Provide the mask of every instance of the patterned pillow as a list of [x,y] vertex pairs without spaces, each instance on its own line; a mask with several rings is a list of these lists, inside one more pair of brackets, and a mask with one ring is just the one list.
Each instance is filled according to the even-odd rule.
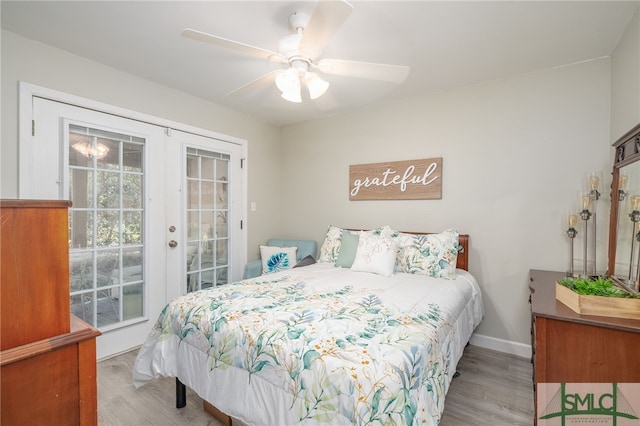
[[386,225],[373,231],[371,232],[377,233],[377,234],[385,237],[389,237],[393,239],[397,239],[400,235],[401,234],[400,232],[393,229],[390,226]]
[[262,274],[272,273],[290,269],[296,265],[297,247],[278,247],[261,245],[260,248],[262,263]]
[[330,263],[335,264],[339,252],[341,241],[342,229],[334,226],[329,226],[323,243],[320,250],[320,255],[318,259],[318,263]]
[[458,249],[458,232],[454,229],[449,229],[438,234],[418,235],[401,233],[397,238],[399,250],[396,262],[396,271],[423,275],[427,275],[440,278],[451,279],[455,278]]
[[[320,255],[318,259],[318,263],[330,263],[335,264],[338,258],[342,241],[342,235],[343,231],[350,232],[341,228],[333,226],[329,226],[326,236],[320,250]],[[392,230],[390,227],[386,225],[382,227],[367,231],[360,231],[360,234],[364,233],[368,234],[385,236],[385,237],[394,235],[392,234],[398,235],[397,231]]]
[[355,271],[369,272],[385,276],[389,276],[393,275],[397,252],[397,248],[394,239],[387,237],[366,232],[361,232],[355,257],[351,269]]

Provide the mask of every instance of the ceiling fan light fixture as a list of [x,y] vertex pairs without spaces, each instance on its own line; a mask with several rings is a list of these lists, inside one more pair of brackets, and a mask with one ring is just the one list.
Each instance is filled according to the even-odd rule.
[[276,76],[276,85],[282,93],[282,98],[288,101],[298,103],[302,101],[300,92],[301,88],[300,78],[296,69],[290,68]]
[[327,90],[329,86],[329,83],[319,77],[316,73],[312,72],[307,72],[305,76],[305,80],[309,93],[311,99],[316,99],[323,95]]
[[278,74],[275,81],[278,88],[282,93],[288,92],[295,89],[296,86],[300,86],[299,76],[297,71],[291,68],[289,68],[284,71]]
[[219,36],[188,28],[182,31],[182,36],[232,50],[240,53],[275,62],[288,68],[273,70],[227,94],[241,96],[273,83],[275,77],[275,83],[286,101],[301,103],[301,86],[306,84],[310,99],[314,100],[324,95],[330,84],[314,73],[308,73],[312,70],[335,76],[343,76],[399,84],[405,81],[410,71],[409,66],[320,58],[327,42],[335,35],[352,12],[353,6],[346,0],[318,0],[312,15],[296,12],[289,16],[289,23],[294,32],[279,39],[277,52]]
[[301,103],[303,101],[302,100],[299,88],[296,92],[296,90],[292,90],[285,92],[282,93],[281,96],[284,99],[291,102],[297,103]]

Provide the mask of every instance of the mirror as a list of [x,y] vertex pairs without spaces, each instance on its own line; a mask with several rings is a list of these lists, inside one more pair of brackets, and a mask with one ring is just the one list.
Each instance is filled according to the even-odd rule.
[[614,143],[615,155],[612,177],[611,211],[609,235],[608,275],[618,283],[629,289],[637,292],[640,279],[640,140],[640,123]]

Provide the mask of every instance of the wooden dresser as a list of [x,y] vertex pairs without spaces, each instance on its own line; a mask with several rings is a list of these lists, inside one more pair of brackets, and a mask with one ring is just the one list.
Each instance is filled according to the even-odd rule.
[[97,398],[95,338],[101,333],[97,330],[70,314],[69,297],[68,218],[69,201],[1,200],[0,268],[0,423],[10,425],[97,425]]
[[577,314],[555,298],[555,282],[566,275],[559,272],[530,270],[530,295],[532,319],[532,343],[534,374],[534,389],[541,383],[640,383],[640,321],[635,320]]

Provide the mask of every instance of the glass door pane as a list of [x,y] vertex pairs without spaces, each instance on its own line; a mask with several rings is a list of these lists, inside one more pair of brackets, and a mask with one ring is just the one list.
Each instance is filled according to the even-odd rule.
[[69,212],[71,308],[74,314],[95,327],[102,329],[117,328],[130,321],[144,317],[144,223],[144,159],[145,139],[138,137],[69,124],[69,196],[72,202]]
[[187,291],[189,292],[227,283],[229,275],[229,228],[228,213],[229,155],[189,147],[187,151],[186,164],[186,186],[187,248],[186,253]]

